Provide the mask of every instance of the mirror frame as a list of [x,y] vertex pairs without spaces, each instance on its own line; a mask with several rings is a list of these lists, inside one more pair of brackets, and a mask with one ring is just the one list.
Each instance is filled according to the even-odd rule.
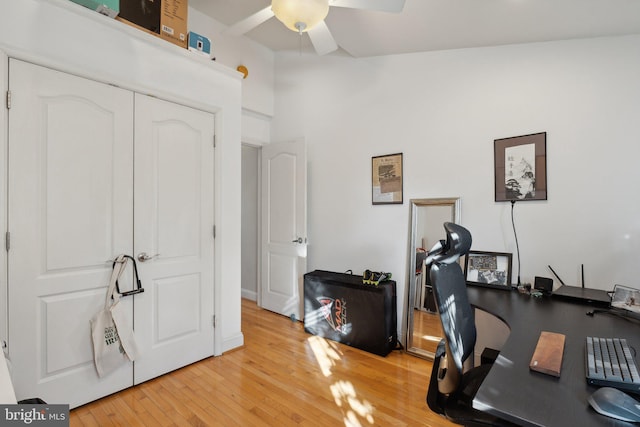
[[408,256],[408,263],[406,286],[407,291],[404,322],[405,352],[423,358],[434,360],[435,353],[413,346],[413,329],[415,297],[416,291],[415,287],[416,257],[415,251],[416,245],[417,216],[417,208],[427,206],[451,206],[451,222],[455,223],[459,223],[461,219],[460,197],[450,197],[448,198],[436,198],[410,199],[409,233]]

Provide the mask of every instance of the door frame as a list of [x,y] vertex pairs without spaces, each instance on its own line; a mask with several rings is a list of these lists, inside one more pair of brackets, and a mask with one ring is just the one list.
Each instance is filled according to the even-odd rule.
[[[53,61],[47,58],[39,57],[35,61],[33,55],[20,51],[0,49],[0,90],[4,99],[8,89],[8,65],[11,58],[108,85],[114,85],[139,94],[150,94],[149,88],[132,80],[125,84],[107,79],[102,75],[95,75],[87,71]],[[214,241],[214,314],[217,325],[214,329],[214,356],[220,356],[225,351],[241,346],[244,342],[243,335],[229,337],[224,341],[219,325],[224,311],[222,307],[222,256],[224,252],[219,232]],[[8,220],[7,215],[9,207],[7,201],[8,184],[7,179],[9,165],[7,156],[8,112],[5,100],[0,106],[0,163],[4,168],[0,175],[0,220],[4,237],[8,231]],[[0,256],[0,323],[0,346],[7,355],[8,331],[8,290],[7,249],[3,247]],[[172,94],[160,88],[153,90],[154,97],[188,107],[204,111],[214,115],[214,129],[223,129],[226,123],[221,114],[222,107],[217,108],[207,104]],[[222,207],[222,174],[223,166],[222,157],[219,153],[218,145],[223,138],[216,137],[217,142],[214,153],[214,216],[213,221],[220,231],[220,220],[223,216]]]
[[[4,105],[0,106],[0,129],[6,130],[0,133],[0,169],[5,172],[0,174],[0,223],[2,227],[5,248],[0,251],[0,346],[6,354],[6,345],[8,337],[8,272],[6,242],[8,227],[8,206],[7,202],[8,188],[8,155],[7,143],[8,133],[8,111],[5,99]],[[8,90],[8,77],[9,58],[4,52],[0,50],[0,88],[0,93],[6,94]]]
[[[141,93],[150,94],[166,100],[201,109],[216,114],[217,143],[216,158],[216,222],[218,234],[216,241],[215,274],[217,338],[217,354],[240,347],[244,344],[240,318],[241,305],[238,272],[240,268],[240,222],[236,212],[240,209],[240,145],[242,129],[242,75],[233,68],[192,56],[186,50],[177,48],[158,38],[105,18],[88,9],[80,7],[72,2],[27,0],[14,2],[7,5],[8,12],[0,17],[2,23],[13,21],[43,23],[36,28],[17,25],[14,32],[0,31],[7,36],[0,42],[0,50],[10,56]],[[49,43],[52,31],[57,34],[59,43]],[[63,31],[57,31],[61,21],[67,24]],[[77,55],[77,51],[84,51],[82,56]]]

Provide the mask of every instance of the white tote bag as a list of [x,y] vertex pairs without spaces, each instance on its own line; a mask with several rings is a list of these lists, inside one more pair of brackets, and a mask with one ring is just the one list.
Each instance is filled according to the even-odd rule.
[[98,375],[102,377],[112,372],[121,366],[135,360],[137,356],[137,348],[132,329],[127,321],[127,316],[119,306],[120,295],[115,290],[117,281],[126,267],[129,258],[121,254],[115,261],[106,297],[105,306],[91,321],[91,329],[95,364]]

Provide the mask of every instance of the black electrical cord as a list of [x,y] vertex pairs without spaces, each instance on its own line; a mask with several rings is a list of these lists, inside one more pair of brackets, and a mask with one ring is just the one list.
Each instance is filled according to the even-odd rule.
[[632,317],[628,314],[624,312],[616,311],[612,309],[594,309],[585,313],[588,316],[593,317],[594,315],[599,313],[608,314],[622,318],[633,323],[640,323],[640,319]]
[[516,244],[518,263],[518,270],[517,285],[520,286],[521,284],[520,273],[521,267],[520,260],[520,256],[518,240],[515,226],[514,217],[514,208],[516,201],[517,200],[511,200],[511,217],[514,234]]

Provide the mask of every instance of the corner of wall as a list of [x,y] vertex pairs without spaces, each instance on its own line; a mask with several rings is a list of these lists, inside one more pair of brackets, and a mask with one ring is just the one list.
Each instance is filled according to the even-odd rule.
[[233,335],[234,336],[224,338],[222,345],[222,350],[220,354],[216,354],[216,356],[222,355],[224,353],[244,346],[244,337],[241,331],[240,333]]

